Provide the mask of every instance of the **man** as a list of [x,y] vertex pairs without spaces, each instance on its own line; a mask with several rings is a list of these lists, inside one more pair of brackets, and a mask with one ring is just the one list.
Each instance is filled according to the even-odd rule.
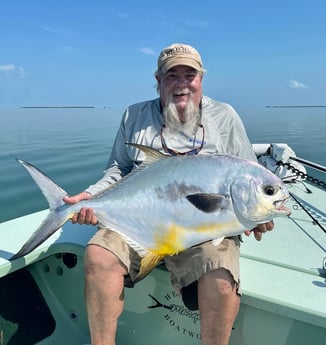
[[[158,67],[155,74],[159,98],[130,106],[125,113],[118,131],[107,169],[102,179],[85,191],[75,196],[63,199],[68,203],[74,203],[88,198],[114,183],[127,174],[145,158],[141,152],[125,145],[126,141],[154,147],[167,154],[185,154],[218,153],[240,156],[252,160],[256,159],[241,121],[233,108],[226,104],[220,103],[202,95],[202,83],[204,71],[201,58],[197,50],[190,46],[182,44],[173,44],[162,51],[158,59]],[[217,246],[209,242],[191,248],[177,255],[166,258],[166,265],[171,274],[172,283],[175,289],[181,293],[185,305],[192,309],[200,309],[202,345],[224,345],[228,343],[234,321],[238,312],[240,301],[239,258],[239,241],[237,237],[225,239]],[[125,242],[119,235],[107,229],[99,229],[87,246],[85,257],[85,291],[92,345],[114,345],[117,321],[123,309],[123,294],[124,286],[131,286],[139,268],[140,258]],[[72,221],[82,224],[96,224],[97,220],[91,209],[82,209],[74,217]],[[272,221],[254,229],[256,239],[260,240],[263,232],[273,229]]]

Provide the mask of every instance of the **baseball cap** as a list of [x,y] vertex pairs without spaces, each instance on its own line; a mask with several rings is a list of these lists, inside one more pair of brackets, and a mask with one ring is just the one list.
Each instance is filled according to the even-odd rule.
[[158,61],[158,71],[165,73],[170,69],[175,66],[180,65],[184,65],[189,66],[199,71],[204,72],[203,66],[200,54],[196,49],[189,45],[179,43],[175,43],[163,49],[159,56]]

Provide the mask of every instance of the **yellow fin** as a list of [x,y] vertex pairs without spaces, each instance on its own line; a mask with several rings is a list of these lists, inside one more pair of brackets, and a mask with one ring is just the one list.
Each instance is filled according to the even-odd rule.
[[135,281],[139,281],[146,277],[158,264],[163,258],[165,256],[157,254],[156,254],[152,252],[148,252],[143,258],[141,261],[140,269]]

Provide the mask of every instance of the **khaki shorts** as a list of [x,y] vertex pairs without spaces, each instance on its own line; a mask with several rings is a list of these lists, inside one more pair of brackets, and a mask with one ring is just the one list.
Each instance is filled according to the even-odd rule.
[[[226,238],[217,246],[210,241],[190,248],[176,255],[165,257],[164,261],[167,268],[170,273],[172,285],[177,292],[182,294],[186,306],[190,309],[197,309],[197,305],[191,306],[186,296],[191,296],[192,301],[197,294],[197,281],[203,274],[219,268],[223,268],[229,271],[237,285],[239,295],[241,294],[240,287],[240,272],[239,268],[240,246],[240,242],[237,236],[236,237]],[[119,234],[107,229],[99,229],[91,239],[88,244],[101,246],[114,254],[126,268],[129,274],[125,278],[125,287],[131,287],[135,286],[133,282],[137,276],[142,258],[129,246]]]

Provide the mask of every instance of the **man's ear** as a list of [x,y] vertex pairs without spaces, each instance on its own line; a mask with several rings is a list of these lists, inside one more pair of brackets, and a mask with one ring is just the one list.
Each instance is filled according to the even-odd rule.
[[155,73],[155,78],[158,84],[160,83],[161,78],[159,74],[157,73]]

